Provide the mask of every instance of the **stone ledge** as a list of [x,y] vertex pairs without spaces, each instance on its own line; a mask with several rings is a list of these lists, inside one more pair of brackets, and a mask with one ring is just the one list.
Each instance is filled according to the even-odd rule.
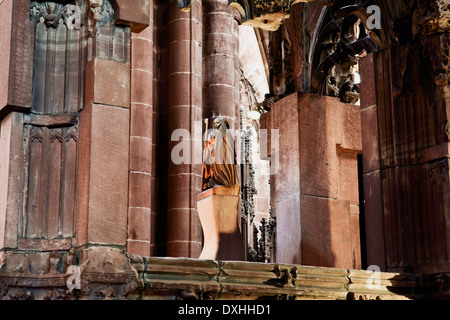
[[150,258],[135,256],[131,256],[131,265],[138,271],[140,287],[128,295],[128,299],[141,299],[145,300],[164,299],[210,299],[227,300],[238,299],[242,300],[253,299],[310,299],[333,300],[358,299],[395,300],[413,299],[416,285],[415,276],[407,274],[393,273],[380,273],[376,287],[366,285],[375,274],[369,271],[281,264],[269,264],[248,262],[218,261],[177,258]]
[[[64,300],[95,300],[99,299],[128,300],[254,300],[258,299],[277,300],[398,300],[436,298],[449,299],[448,283],[450,278],[448,274],[426,278],[408,274],[382,272],[378,274],[370,271],[282,264],[269,264],[249,262],[202,260],[197,259],[145,257],[137,255],[128,255],[124,250],[106,246],[93,246],[61,251],[46,252],[10,251],[0,253],[0,300],[41,300],[45,299]],[[69,290],[67,282],[72,273],[68,273],[69,265],[78,265],[80,272],[80,289]]]

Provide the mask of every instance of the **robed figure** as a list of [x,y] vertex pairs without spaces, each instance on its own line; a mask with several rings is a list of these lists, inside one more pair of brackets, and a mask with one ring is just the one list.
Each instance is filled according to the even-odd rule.
[[233,137],[230,131],[228,122],[222,118],[217,118],[213,121],[212,130],[207,130],[207,137],[204,143],[202,174],[202,191],[219,186],[233,187],[238,185],[235,156],[234,141]]

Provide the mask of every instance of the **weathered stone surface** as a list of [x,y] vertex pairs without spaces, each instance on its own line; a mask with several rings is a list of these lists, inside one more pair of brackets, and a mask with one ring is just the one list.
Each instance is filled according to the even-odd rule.
[[129,298],[138,299],[188,299],[204,300],[209,299],[245,299],[249,300],[260,299],[316,299],[335,300],[368,298],[377,299],[408,299],[416,296],[414,290],[417,286],[415,277],[407,274],[381,273],[377,274],[381,279],[379,287],[364,286],[374,277],[372,272],[331,268],[310,267],[290,264],[272,264],[226,261],[200,260],[172,258],[147,258],[143,261],[135,255],[132,259],[132,265],[138,272],[139,278],[143,285],[130,294]]
[[8,103],[9,76],[9,72],[11,49],[11,33],[13,18],[13,1],[6,1],[3,5],[0,11],[0,21],[2,21],[2,25],[0,35],[0,67],[2,71],[0,75],[0,112]]
[[[3,3],[2,10],[6,23],[2,28],[6,27],[5,32],[2,32],[2,38],[6,41],[5,45],[10,44],[10,47],[6,47],[10,54],[11,58],[1,62],[11,61],[9,66],[4,65],[3,70],[10,70],[2,74],[9,77],[9,84],[7,87],[8,100],[7,104],[9,108],[3,108],[7,105],[0,104],[0,116],[11,109],[26,110],[31,109],[32,92],[34,36],[34,25],[29,18],[30,2],[27,0],[20,0]],[[11,28],[11,33],[7,32],[8,28]],[[7,21],[12,24],[10,27]],[[6,93],[2,89],[2,94]],[[13,7],[11,11],[11,3]]]
[[[278,262],[287,263],[302,263],[301,240],[300,182],[301,180],[300,174],[299,149],[299,129],[297,121],[290,122],[290,119],[298,119],[298,101],[297,94],[295,93],[279,101],[272,106],[270,113],[264,115],[262,118],[261,128],[268,130],[268,136],[267,140],[270,144],[267,148],[271,154],[272,158],[271,165],[278,168],[277,174],[271,176],[271,203],[274,210],[271,215],[277,219],[277,245],[276,258]],[[278,130],[279,136],[279,146],[272,145],[272,130]],[[267,142],[261,139],[261,143]]]
[[[359,212],[358,206],[359,202],[357,154],[361,149],[361,127],[359,107],[342,103],[338,99],[316,95],[295,93],[271,105],[271,111],[262,117],[261,127],[279,131],[280,140],[279,145],[279,170],[271,179],[272,214],[277,220],[277,262],[300,263],[308,265],[355,268],[361,265],[360,259],[359,232],[358,224]],[[290,119],[300,119],[295,122]]]
[[0,249],[7,247],[13,248],[17,247],[17,239],[18,215],[20,204],[21,185],[20,187],[21,165],[20,160],[22,153],[23,118],[22,113],[12,112],[3,119],[0,124]]
[[125,245],[127,231],[128,185],[129,124],[129,113],[128,109],[94,104],[82,111],[80,122],[80,165],[78,171],[78,194],[77,244],[94,243],[101,243]]
[[88,105],[93,103],[130,108],[130,64],[125,62],[95,58],[87,64],[86,91],[86,99],[85,103]]
[[130,25],[133,32],[139,32],[146,28],[150,23],[150,17],[152,8],[150,4],[151,0],[136,0],[132,2],[124,0],[112,0],[115,2],[117,10],[116,23]]

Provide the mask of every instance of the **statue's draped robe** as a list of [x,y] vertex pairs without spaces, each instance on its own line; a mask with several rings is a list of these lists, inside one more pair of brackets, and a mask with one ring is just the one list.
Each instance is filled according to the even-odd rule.
[[224,120],[221,120],[218,128],[214,129],[208,140],[205,143],[203,158],[202,177],[202,191],[218,186],[232,187],[238,185],[238,181],[235,162],[234,140]]

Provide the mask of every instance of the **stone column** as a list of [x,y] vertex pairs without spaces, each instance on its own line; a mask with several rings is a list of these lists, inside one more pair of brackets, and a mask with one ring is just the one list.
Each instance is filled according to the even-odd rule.
[[130,116],[130,154],[129,177],[128,224],[128,230],[127,249],[128,253],[146,256],[151,256],[152,204],[151,205],[153,130],[153,90],[154,72],[153,49],[154,45],[153,36],[153,2],[150,0],[148,9],[150,14],[150,26],[140,32],[132,32],[131,45],[131,93]]
[[203,118],[211,118],[221,117],[228,120],[231,129],[238,129],[239,119],[238,120],[239,110],[239,78],[237,72],[239,67],[238,50],[239,43],[238,22],[236,18],[239,16],[234,8],[227,6],[228,1],[224,0],[205,0],[203,3],[204,25],[204,65],[203,74],[204,78],[203,85]]
[[[88,40],[88,58],[85,75],[85,107],[80,114],[79,153],[77,177],[77,218],[76,225],[77,235],[76,246],[103,244],[119,246],[125,248],[127,244],[128,215],[129,207],[136,207],[135,203],[143,198],[150,198],[150,190],[146,188],[147,194],[139,192],[145,185],[140,174],[133,176],[133,169],[144,171],[142,163],[136,164],[136,154],[148,151],[145,144],[139,145],[140,138],[146,134],[136,121],[130,121],[131,93],[130,32],[142,31],[149,23],[149,1],[144,0],[135,2],[132,7],[122,0],[117,2],[118,9],[115,21],[131,28],[118,28],[111,32],[116,27],[114,23],[96,25],[95,14],[91,22],[92,28],[90,35],[94,38]],[[137,113],[139,101],[144,103],[136,93],[140,91],[137,86],[133,94],[133,111]],[[133,69],[134,85],[139,75]],[[105,7],[93,7],[92,10],[102,11]],[[139,138],[130,139],[130,132]],[[131,147],[133,159],[129,161]],[[131,250],[138,250],[129,243]],[[152,86],[152,76],[148,82]],[[145,82],[141,87],[145,91]],[[131,132],[130,127],[135,131]]]
[[[196,207],[196,196],[200,192],[201,180],[201,163],[197,160],[195,164],[195,146],[201,144],[201,135],[194,135],[199,130],[195,123],[201,127],[202,115],[202,87],[201,83],[202,75],[202,18],[201,14],[202,6],[201,2],[197,1],[193,3],[189,12],[184,12],[179,9],[177,1],[173,0],[169,4],[169,24],[168,28],[169,46],[169,125],[169,145],[168,154],[169,158],[167,200],[167,255],[174,257],[189,257],[196,258],[200,255],[202,244],[202,233]],[[176,152],[175,156],[182,156],[186,160],[177,165],[173,158],[174,147],[183,142],[186,147],[181,155]],[[171,141],[171,137],[175,130],[182,130],[185,134],[181,143],[176,136],[175,141]]]
[[373,52],[360,60],[360,66],[361,82],[360,87],[362,142],[362,156],[364,203],[362,205],[364,212],[366,262],[367,266],[376,265],[385,271],[386,259],[383,220],[383,205],[381,183],[382,177],[380,163],[379,132],[379,127],[378,110],[376,92],[376,81],[375,58]]
[[[304,93],[294,93],[273,104],[270,111],[261,116],[261,129],[270,129],[269,135],[274,135],[278,130],[279,136],[278,149],[275,144],[276,140],[269,136],[271,154],[267,155],[271,161],[279,159],[278,167],[270,177],[272,217],[276,218],[276,263],[283,263],[346,268],[360,268],[359,223],[357,161],[357,154],[361,149],[361,141],[359,107],[341,102],[336,98]],[[261,139],[260,143],[266,143],[265,139]]]

